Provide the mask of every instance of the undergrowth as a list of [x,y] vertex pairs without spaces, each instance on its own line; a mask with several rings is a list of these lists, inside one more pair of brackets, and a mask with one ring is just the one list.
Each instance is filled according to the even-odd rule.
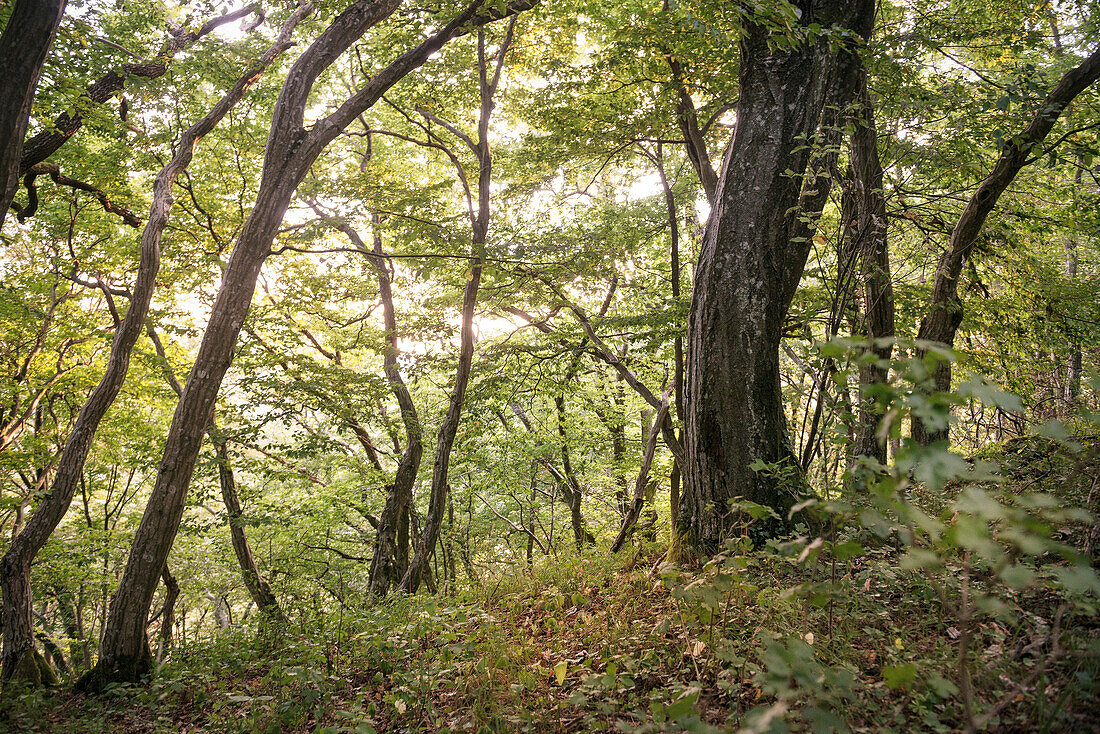
[[[665,566],[658,546],[637,547],[613,559],[595,551],[543,560],[525,573],[486,580],[482,586],[439,597],[392,597],[381,602],[346,601],[337,612],[319,617],[300,613],[287,627],[232,631],[177,651],[146,687],[117,686],[96,699],[64,691],[30,692],[8,685],[0,704],[0,729],[31,732],[322,732],[326,734],[429,731],[490,732],[836,731],[1091,730],[1100,702],[1091,517],[1031,495],[1038,485],[1053,485],[1066,503],[1094,503],[1096,467],[1094,451],[1067,453],[1055,442],[1031,439],[999,449],[1007,461],[1002,482],[985,477],[974,460],[899,493],[899,475],[879,474],[893,505],[820,503],[814,531],[761,549],[737,539],[700,569]],[[746,507],[747,524],[760,515]]]

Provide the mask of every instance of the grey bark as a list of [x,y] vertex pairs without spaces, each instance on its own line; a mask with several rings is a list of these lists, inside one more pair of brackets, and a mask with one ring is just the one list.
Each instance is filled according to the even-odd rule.
[[637,478],[633,498],[617,536],[610,548],[611,553],[617,553],[622,547],[637,521],[642,510],[645,499],[646,490],[649,484],[648,478],[657,443],[660,427],[666,418],[669,407],[669,390],[662,397],[660,407],[653,422],[650,424],[644,449],[642,465]]

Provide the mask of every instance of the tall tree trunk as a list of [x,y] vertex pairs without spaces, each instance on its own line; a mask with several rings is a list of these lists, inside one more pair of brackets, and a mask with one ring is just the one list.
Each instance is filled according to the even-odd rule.
[[[761,534],[772,535],[786,527],[786,515],[800,492],[799,469],[788,438],[779,380],[779,350],[783,323],[807,259],[814,218],[828,193],[828,178],[807,174],[811,160],[810,142],[817,131],[826,102],[845,107],[855,90],[849,41],[842,52],[830,51],[830,39],[794,43],[786,49],[772,47],[766,26],[749,22],[741,43],[740,93],[735,134],[726,152],[718,192],[698,263],[689,321],[685,393],[686,435],[682,521],[703,553],[715,552],[735,519],[730,502],[739,498],[771,507],[780,519],[761,527]],[[795,4],[801,12],[800,23],[851,29],[859,39],[870,34],[875,6],[868,0],[843,0],[819,4],[803,0]],[[755,462],[767,463],[772,470],[756,471]]]
[[[286,619],[268,583],[260,572],[249,545],[242,520],[242,511],[225,439],[218,430],[216,422],[212,420],[207,431],[215,450],[219,476],[219,486],[227,512],[231,541],[246,588],[255,604],[264,615],[285,623]],[[155,330],[150,324],[147,331],[160,361],[167,380],[178,397],[182,397],[183,390],[169,363],[166,352]],[[167,592],[178,594],[178,586],[166,563],[161,575],[165,583]],[[162,660],[165,629],[162,625],[162,640],[157,652],[157,664]],[[172,611],[166,607],[162,613]]]
[[[290,33],[302,15],[299,11],[285,25],[278,39],[205,116],[183,133],[176,155],[157,175],[148,219],[142,234],[139,264],[129,310],[117,327],[104,375],[81,410],[60,458],[50,491],[41,501],[26,526],[0,561],[0,581],[4,594],[3,676],[7,679],[19,668],[19,658],[34,647],[30,632],[30,568],[33,561],[67,511],[81,475],[98,425],[124,383],[133,348],[145,324],[160,263],[160,241],[169,218],[172,202],[171,188],[175,180],[191,161],[196,144],[217,125],[256,79],[290,44]],[[164,562],[163,558],[151,577],[154,587]]]
[[408,534],[400,531],[408,525],[408,512],[413,496],[413,490],[422,455],[421,427],[415,405],[398,367],[398,336],[392,290],[392,275],[384,258],[378,213],[372,215],[373,248],[369,249],[355,230],[344,221],[335,224],[368,259],[376,270],[383,311],[386,345],[384,356],[384,372],[400,408],[406,435],[406,444],[393,481],[387,489],[387,499],[379,518],[375,546],[370,569],[369,582],[372,593],[383,596],[400,581],[407,568]]
[[[1063,399],[1066,412],[1070,412],[1076,407],[1080,394],[1082,366],[1082,349],[1079,337],[1071,332],[1069,354],[1066,366],[1066,377],[1063,392]],[[1067,280],[1073,281],[1077,278],[1080,256],[1076,237],[1070,237],[1064,245],[1065,253],[1064,272]],[[1074,198],[1079,194],[1082,181],[1082,173],[1085,166],[1083,155],[1079,155],[1074,176]]]
[[[985,221],[1001,196],[1023,167],[1043,156],[1038,148],[1053,128],[1056,121],[1072,100],[1100,77],[1100,47],[1082,63],[1065,74],[1042,102],[1025,128],[1019,133],[1008,138],[995,165],[968,202],[952,232],[948,247],[938,262],[929,309],[921,323],[918,338],[952,347],[963,316],[963,305],[958,293],[958,281],[964,265],[968,262]],[[911,427],[913,440],[922,445],[948,439],[948,425],[929,426],[914,416]],[[949,362],[941,361],[933,372],[934,388],[942,393],[951,389],[951,367]],[[923,357],[928,351],[918,347],[918,356]]]
[[154,487],[139,527],[103,633],[102,654],[95,667],[77,683],[85,692],[98,690],[111,681],[138,681],[151,669],[144,627],[155,588],[156,575],[166,560],[182,518],[186,496],[203,435],[213,412],[214,404],[250,306],[259,273],[295,191],[317,157],[345,129],[389,89],[460,33],[533,6],[533,0],[523,0],[476,15],[480,4],[471,5],[442,28],[375,75],[328,116],[315,122],[307,131],[304,126],[305,111],[316,79],[344,52],[369,29],[391,15],[400,4],[399,0],[359,0],[338,15],[291,67],[274,109],[257,200],[241,231],[228,264],[196,359],[172,421]]
[[17,190],[20,172],[20,163],[33,100],[45,59],[66,5],[66,0],[18,0],[0,37],[0,99],[3,103],[0,113],[0,229]]
[[[473,318],[476,305],[490,218],[490,186],[492,179],[492,156],[489,143],[489,124],[505,58],[513,37],[515,22],[513,18],[493,59],[486,55],[484,30],[478,30],[479,85],[480,107],[476,141],[452,128],[459,138],[468,145],[478,160],[477,193],[477,207],[470,207],[471,243],[470,269],[463,296],[459,358],[447,412],[438,433],[428,507],[420,537],[414,545],[414,553],[399,587],[406,593],[415,593],[424,577],[438,541],[449,493],[448,474],[451,452],[460,421],[472,366],[474,343]],[[464,182],[468,179],[460,169],[460,179]],[[467,186],[467,200],[471,201],[470,191]]]
[[861,392],[858,429],[853,455],[874,457],[881,465],[887,462],[886,441],[878,437],[878,428],[882,413],[874,401],[867,397],[872,385],[886,382],[889,375],[888,361],[892,354],[895,329],[894,304],[887,238],[887,225],[882,167],[878,152],[873,103],[867,85],[867,72],[860,64],[860,93],[853,120],[851,139],[852,193],[855,200],[854,219],[844,221],[845,227],[853,227],[861,255],[864,304],[864,333],[878,362],[861,364],[859,373]]
[[[662,145],[658,144],[655,162],[664,193],[670,236],[671,293],[674,304],[679,307],[681,271],[679,245],[679,221],[674,193],[668,179],[664,166]],[[669,486],[670,496],[670,539],[667,559],[669,563],[677,563],[680,558],[681,547],[680,516],[680,480],[681,474],[679,464],[674,460]],[[676,415],[683,419],[684,413],[683,391],[684,375],[684,361],[683,338],[678,330],[674,342],[674,357],[673,392]],[[708,157],[699,163],[696,169],[704,173],[709,171],[714,179],[712,165]],[[685,102],[682,98],[686,95],[681,81],[678,86],[681,108]],[[708,200],[712,201],[716,192],[713,187],[709,189],[704,187],[707,192]],[[688,126],[681,122],[681,129],[687,135],[690,131]],[[673,66],[673,72],[679,71]],[[682,430],[678,438],[682,439]]]

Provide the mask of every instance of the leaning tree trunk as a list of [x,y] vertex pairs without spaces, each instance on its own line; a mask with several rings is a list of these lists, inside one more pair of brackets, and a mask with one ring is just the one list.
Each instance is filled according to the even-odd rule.
[[[765,25],[749,24],[741,44],[740,94],[736,130],[725,157],[719,188],[697,267],[689,323],[685,383],[686,441],[681,521],[702,553],[715,552],[737,517],[732,502],[739,498],[773,508],[779,519],[759,527],[762,534],[771,536],[785,528],[787,512],[798,496],[802,480],[789,442],[780,388],[779,351],[783,324],[808,255],[812,220],[828,190],[828,178],[807,175],[811,159],[810,146],[828,99],[845,106],[854,92],[853,74],[834,74],[838,60],[851,67],[851,49],[831,53],[829,39],[819,38],[812,43],[794,41],[784,50],[773,47]],[[875,6],[868,0],[811,3],[805,0],[795,3],[801,11],[800,23],[851,29],[857,38],[869,35]],[[769,467],[758,472],[759,461]]]
[[[4,595],[3,674],[6,680],[20,670],[32,670],[19,662],[24,655],[32,654],[30,570],[31,564],[67,511],[80,478],[98,425],[124,384],[133,348],[145,324],[160,263],[160,241],[169,218],[172,202],[171,188],[175,180],[191,161],[196,144],[216,126],[263,71],[290,45],[290,33],[302,13],[298,12],[284,27],[278,39],[215,105],[210,112],[183,133],[176,155],[156,176],[148,220],[142,233],[138,273],[133,290],[130,307],[116,331],[104,375],[81,410],[60,458],[50,491],[39,504],[30,520],[0,561],[0,582]],[[154,586],[164,564],[164,558],[153,571],[151,580]]]
[[[286,623],[286,618],[266,579],[262,575],[252,553],[243,524],[243,512],[240,505],[235,478],[229,459],[226,439],[219,433],[216,421],[212,421],[207,431],[215,450],[218,468],[220,489],[227,512],[231,541],[246,588],[255,604],[266,617]],[[167,380],[178,397],[182,397],[183,390],[170,365],[163,345],[151,324],[148,329],[148,334],[153,343]],[[168,592],[178,594],[178,587],[166,563],[162,576]],[[157,664],[159,665],[164,644],[165,629],[162,625],[162,639],[157,652]]]
[[[921,324],[918,339],[952,346],[963,317],[963,305],[958,293],[958,281],[964,266],[969,259],[985,221],[1000,197],[1022,168],[1042,156],[1039,146],[1051,131],[1058,118],[1071,101],[1100,77],[1100,49],[1096,49],[1083,63],[1066,73],[1046,97],[1025,128],[1019,133],[1007,139],[997,162],[966,205],[951,235],[949,246],[940,259],[937,268],[930,307]],[[911,427],[913,441],[923,445],[948,439],[948,428],[946,424],[930,426],[914,416]],[[951,389],[951,366],[949,361],[940,361],[933,372],[934,388],[942,393]],[[927,350],[918,347],[918,356],[927,355]]]
[[404,76],[420,66],[443,45],[471,26],[483,24],[534,5],[524,0],[480,16],[476,15],[479,4],[472,5],[440,30],[381,70],[328,116],[315,122],[307,131],[304,126],[305,111],[315,80],[370,28],[394,13],[400,0],[360,0],[338,15],[292,66],[276,103],[256,203],[241,231],[228,264],[199,351],[172,420],[153,490],[138,529],[103,632],[100,661],[77,684],[82,691],[97,691],[110,682],[137,682],[151,670],[145,627],[160,568],[166,560],[179,527],[186,502],[186,496],[205,430],[212,416],[215,400],[249,309],[261,266],[268,254],[296,188],[325,147]]
[[217,428],[212,424],[210,434],[216,452],[220,489],[227,513],[232,546],[242,572],[243,581],[250,596],[265,617],[285,623],[287,620],[267,580],[261,573],[253,555],[244,530],[243,512],[240,504],[234,475],[230,462],[225,439],[217,435]]
[[46,56],[65,8],[66,0],[18,0],[0,37],[0,100],[4,100],[0,108],[0,229],[17,190],[23,146],[35,92]]
[[[492,157],[489,141],[490,117],[495,105],[494,97],[500,82],[503,65],[513,37],[515,22],[513,18],[495,55],[492,70],[486,52],[484,31],[478,31],[479,88],[480,106],[476,141],[463,134],[458,135],[471,149],[478,161],[476,210],[470,206],[471,236],[470,269],[463,297],[459,358],[448,408],[438,434],[427,513],[419,539],[414,545],[413,556],[400,584],[401,591],[415,594],[421,581],[429,572],[428,564],[434,554],[449,494],[448,474],[451,452],[461,417],[472,366],[474,343],[473,318],[477,300],[490,219],[490,186],[492,179]],[[467,186],[467,201],[473,200]],[[460,169],[461,178],[464,183],[466,178]]]

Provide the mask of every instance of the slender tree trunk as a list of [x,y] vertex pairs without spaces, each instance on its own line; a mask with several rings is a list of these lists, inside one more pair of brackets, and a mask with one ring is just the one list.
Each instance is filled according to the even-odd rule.
[[0,229],[18,188],[21,158],[33,100],[45,59],[66,5],[65,0],[18,0],[0,37],[0,98],[3,102],[0,112]]
[[[786,50],[770,47],[767,28],[749,22],[741,43],[740,93],[735,134],[727,150],[716,199],[697,268],[689,325],[685,389],[686,435],[682,519],[701,552],[715,552],[736,518],[730,503],[739,498],[771,507],[780,518],[759,528],[762,535],[780,533],[801,489],[800,472],[787,435],[779,377],[779,352],[783,323],[806,262],[815,219],[828,193],[829,179],[810,172],[811,154],[809,143],[817,132],[826,102],[845,107],[855,91],[854,75],[835,68],[852,66],[850,47],[839,53],[830,51],[829,39],[795,43]],[[869,35],[875,5],[867,0],[814,3],[799,1],[800,23],[850,28],[858,39]],[[757,461],[771,467],[757,472]]]
[[[177,153],[157,175],[153,189],[153,201],[142,236],[138,271],[129,309],[117,328],[104,374],[79,414],[61,456],[50,491],[39,504],[25,529],[15,539],[0,563],[0,580],[4,593],[4,675],[6,679],[18,669],[20,656],[34,647],[30,635],[30,566],[37,553],[44,545],[67,511],[80,478],[98,425],[124,384],[133,348],[145,324],[160,263],[160,240],[168,221],[173,200],[171,190],[174,181],[190,162],[197,143],[218,124],[256,79],[290,44],[290,32],[302,14],[297,12],[284,28],[278,39],[205,116],[183,133]],[[164,562],[163,558],[151,579],[154,586]]]
[[[463,294],[459,358],[447,412],[438,433],[428,508],[423,529],[406,572],[399,587],[407,593],[415,593],[426,571],[438,540],[448,496],[448,475],[451,452],[460,421],[473,360],[474,339],[473,320],[482,272],[483,258],[490,220],[490,184],[492,180],[492,158],[489,142],[489,122],[506,55],[513,37],[515,22],[513,17],[493,60],[486,55],[484,30],[478,30],[478,46],[480,109],[476,142],[464,134],[459,135],[477,157],[478,164],[476,212],[471,205],[470,216],[472,230],[470,268]],[[467,177],[459,170],[460,177],[464,182]],[[472,198],[467,187],[468,201]]]
[[854,219],[844,222],[845,226],[854,228],[861,255],[864,304],[864,332],[878,361],[860,365],[860,382],[861,392],[858,430],[853,455],[874,457],[881,465],[887,462],[886,441],[878,437],[878,428],[882,413],[876,402],[868,397],[872,385],[885,383],[889,375],[888,362],[892,354],[895,330],[894,304],[887,238],[887,225],[882,167],[878,153],[873,103],[868,90],[866,70],[860,64],[860,94],[854,117],[851,138],[852,193],[855,200]]
[[[561,444],[560,451],[565,482],[568,486],[563,488],[563,494],[566,498],[570,511],[571,523],[578,550],[590,537],[594,543],[594,537],[588,532],[582,511],[583,491],[581,485],[574,472],[568,447],[568,437],[565,425],[566,406],[564,394],[560,393],[555,397],[556,418],[557,428]],[[572,379],[568,370],[565,381]],[[574,365],[578,364],[580,360],[575,360]]]
[[638,519],[645,501],[646,490],[649,484],[648,478],[661,428],[669,408],[669,392],[665,391],[661,405],[654,420],[649,425],[649,429],[646,434],[647,438],[644,449],[642,465],[636,482],[633,498],[618,534],[610,548],[610,553],[617,553],[622,547]]
[[77,683],[80,690],[95,691],[112,681],[137,681],[150,671],[145,625],[154,592],[156,575],[166,560],[183,515],[187,492],[205,429],[213,415],[214,403],[252,300],[258,275],[297,187],[317,157],[345,129],[389,89],[461,32],[534,5],[523,0],[477,16],[478,5],[472,5],[413,49],[406,52],[375,75],[329,115],[304,129],[305,110],[316,78],[369,29],[392,14],[400,4],[399,0],[359,0],[340,13],[292,66],[275,106],[257,201],[241,231],[228,264],[199,351],[172,421],[150,500],[134,538],[128,562],[112,604],[97,665]]
[[[1082,366],[1082,351],[1080,339],[1076,335],[1071,333],[1069,354],[1066,366],[1066,376],[1063,395],[1066,412],[1072,411],[1076,407],[1080,394]],[[1065,255],[1064,272],[1067,280],[1073,281],[1077,278],[1080,258],[1076,237],[1070,237],[1065,244]],[[1085,166],[1083,156],[1079,154],[1074,178],[1074,197],[1076,198],[1080,189],[1082,181],[1082,172]]]
[[384,356],[384,372],[401,410],[406,436],[406,445],[392,484],[387,488],[387,499],[380,517],[370,571],[369,582],[372,593],[383,596],[399,582],[407,568],[408,546],[408,512],[413,496],[413,490],[423,451],[420,424],[415,405],[400,373],[398,365],[398,336],[392,290],[392,275],[383,257],[379,215],[372,213],[373,249],[368,250],[364,242],[350,225],[342,222],[336,224],[368,258],[376,271],[383,308],[386,344]]
[[162,605],[161,616],[161,622],[158,645],[156,656],[156,662],[158,666],[163,663],[168,649],[171,644],[172,629],[175,617],[174,613],[176,601],[180,592],[180,588],[176,579],[166,563],[161,575],[165,587],[165,597]]
[[[985,221],[1001,196],[1023,167],[1042,157],[1039,147],[1053,128],[1056,121],[1073,99],[1100,78],[1100,47],[1082,63],[1065,74],[1042,102],[1026,127],[1019,133],[1007,139],[997,162],[968,202],[952,232],[948,248],[940,258],[936,272],[931,303],[919,329],[918,338],[951,347],[963,318],[963,305],[958,293],[958,282],[964,265],[968,262]],[[923,445],[948,439],[948,426],[929,426],[914,416],[911,427],[913,440]],[[951,367],[948,361],[940,361],[935,369],[933,377],[935,391],[945,392],[951,390]],[[918,356],[924,356],[928,351],[918,347]]]
[[243,514],[239,500],[234,476],[229,459],[227,447],[224,438],[217,437],[217,428],[211,425],[211,437],[216,453],[221,494],[227,511],[231,542],[241,570],[245,586],[260,612],[269,618],[285,624],[287,620],[268,582],[261,573],[250,548],[244,528]]
[[[673,301],[678,307],[681,293],[680,285],[681,275],[679,244],[679,222],[674,194],[663,165],[663,149],[658,143],[656,163],[664,194],[670,234],[671,293]],[[676,563],[680,560],[681,536],[679,511],[681,474],[678,462],[674,460],[669,484],[670,498],[670,539],[667,559],[669,563]],[[678,330],[674,343],[674,403],[676,415],[683,419],[684,413],[683,391],[684,377],[684,360],[683,339]],[[701,159],[696,166],[702,178],[708,171],[716,184],[712,165],[708,156],[703,159],[706,150],[705,143],[700,140],[696,145],[688,144],[689,151],[696,148],[696,156],[691,158],[694,165],[697,157]],[[693,103],[691,113],[684,118],[685,109],[681,113],[681,129],[687,136],[691,131],[690,119],[694,116]],[[678,110],[684,106],[686,93],[680,81],[677,88],[680,99]],[[705,186],[709,201],[713,201],[716,190]],[[682,441],[682,430],[678,437]],[[701,144],[702,152],[697,152]],[[679,70],[673,66],[674,73]],[[688,95],[686,102],[691,103]]]

